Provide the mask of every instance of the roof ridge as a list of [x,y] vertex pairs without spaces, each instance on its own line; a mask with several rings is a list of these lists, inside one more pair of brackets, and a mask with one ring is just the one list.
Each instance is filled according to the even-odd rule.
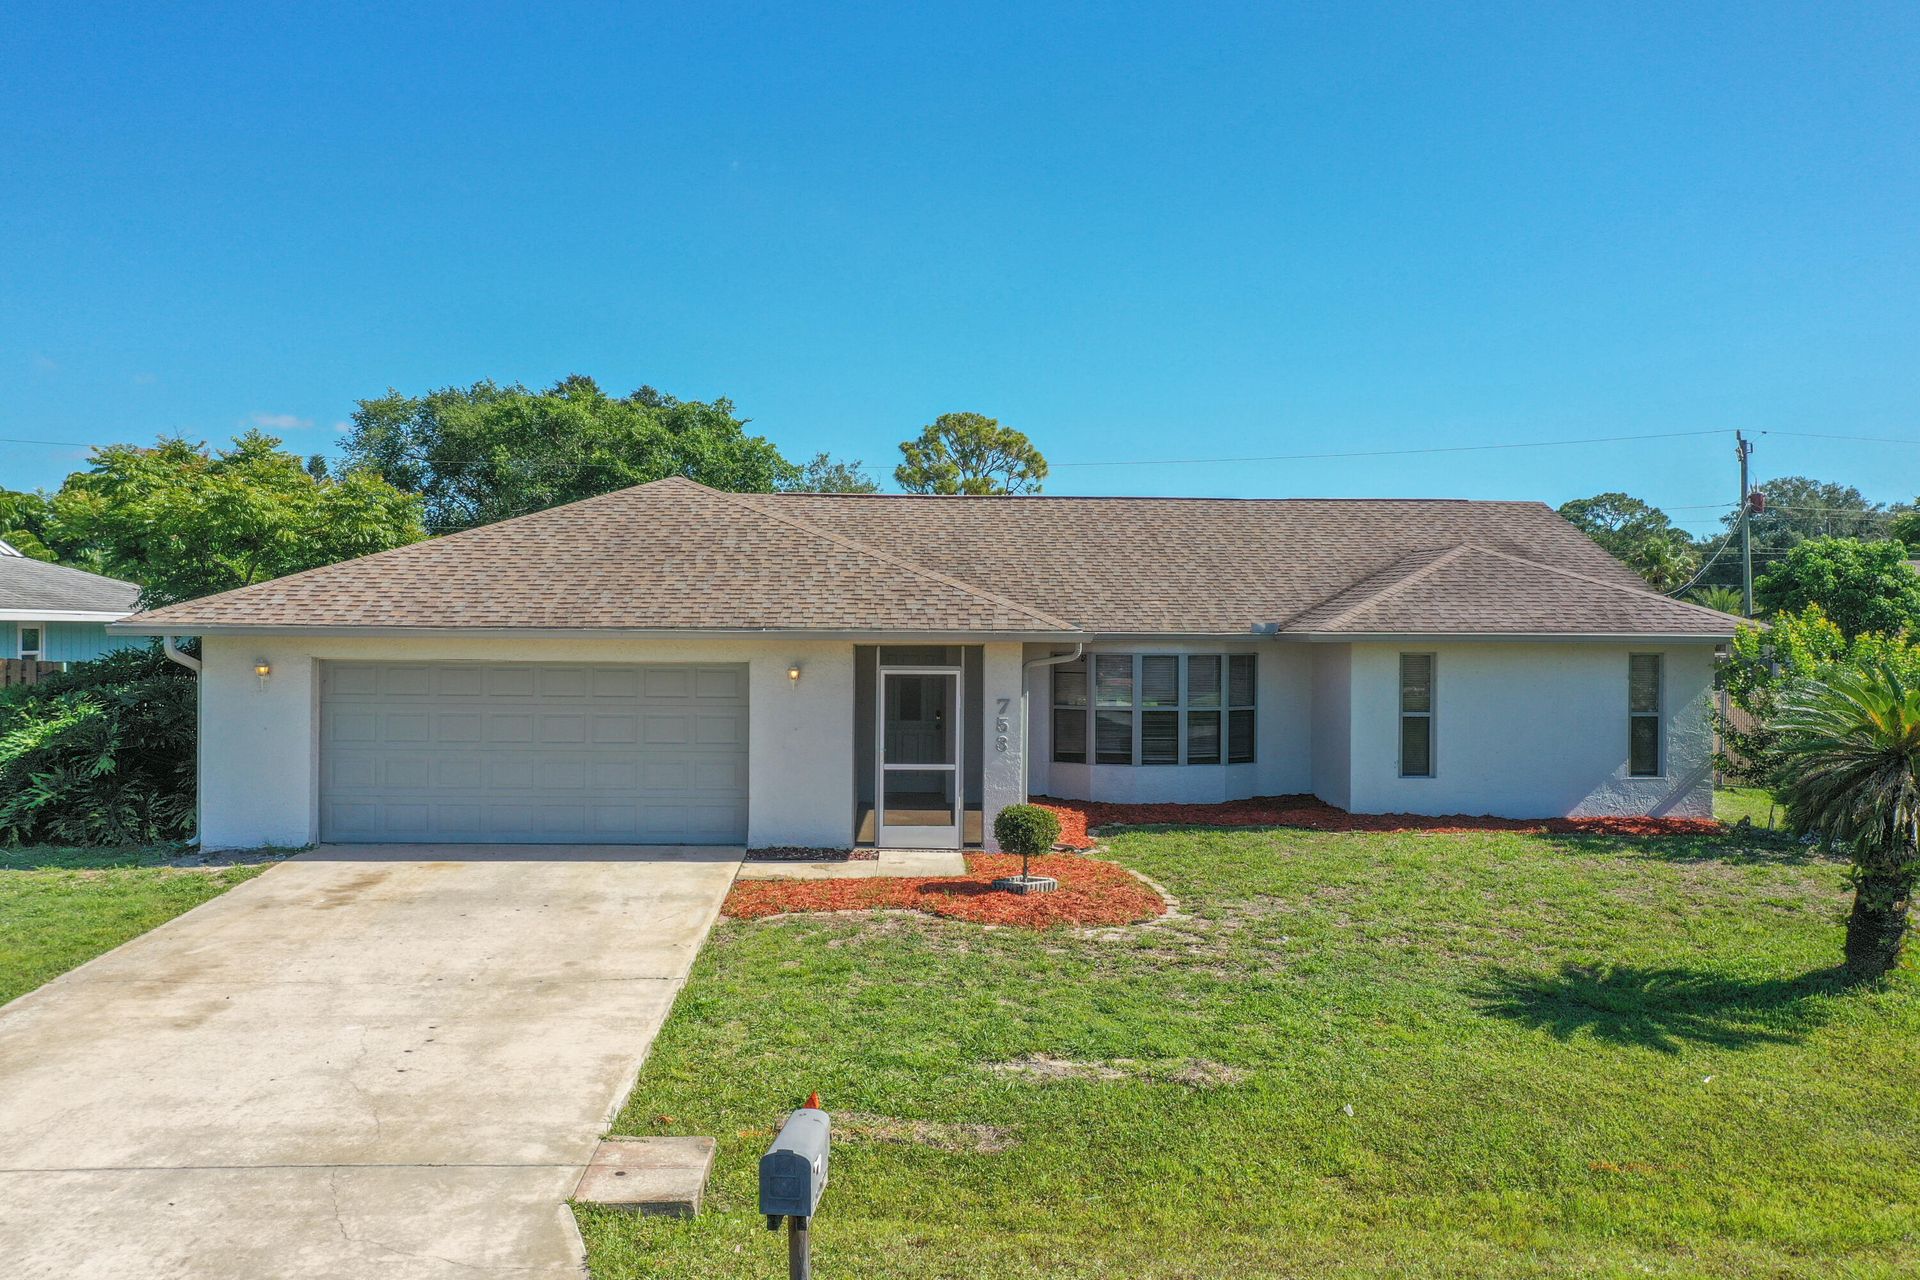
[[1578,572],[1476,544],[1468,543],[1462,545],[1487,554],[1632,596],[1647,597],[1718,618],[1731,617],[1720,611],[1654,591],[1649,587],[1637,589]]
[[105,582],[140,590],[141,584],[69,565],[20,554],[6,557],[10,561],[17,559],[23,566],[39,566],[25,570],[30,573],[52,571],[98,582]]
[[841,535],[760,505],[752,500],[756,495],[714,489],[679,477],[700,490],[811,535],[943,584],[978,599],[1011,609],[1057,628],[1070,631],[1080,630],[1073,624],[1011,599],[983,589],[965,581],[882,551]]
[[[1439,550],[1437,555],[1430,551],[1409,552],[1391,567],[1396,569],[1416,556],[1433,555],[1432,559],[1317,623],[1322,627],[1331,627],[1364,608],[1368,607],[1422,579],[1476,544],[1463,541]],[[1317,605],[1297,612],[1279,626],[1282,631],[1295,620],[1325,606],[1326,600]],[[1364,584],[1367,578],[1348,585],[1329,599],[1334,599]]]
[[[1538,499],[1493,499],[1458,497],[1384,497],[1304,495],[1239,497],[1218,495],[1005,493],[985,494],[936,494],[879,492],[861,493],[824,492],[795,490],[766,495],[791,500],[822,499],[837,501],[914,500],[953,503],[974,501],[1057,502],[1075,501],[1088,502],[1214,503],[1236,505],[1318,503],[1339,504],[1402,504],[1537,507],[1553,510],[1550,504]],[[685,479],[675,476],[662,479]]]
[[[344,564],[357,563],[387,557],[429,546],[439,547],[454,541],[480,541],[502,527],[544,516],[559,510],[603,501],[632,491],[686,478],[672,475],[505,518],[437,534],[430,531],[420,540],[282,575],[277,577],[226,589],[212,594],[138,611],[144,617],[184,605],[202,605],[273,583],[285,584],[326,573]],[[706,488],[691,481],[685,482],[701,489]]]

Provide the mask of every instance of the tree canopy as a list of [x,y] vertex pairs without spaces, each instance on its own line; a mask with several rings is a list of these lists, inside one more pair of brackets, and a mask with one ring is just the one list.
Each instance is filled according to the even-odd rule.
[[144,603],[160,605],[226,590],[412,542],[423,537],[419,501],[365,469],[349,469],[336,478],[317,478],[297,456],[279,450],[279,440],[250,430],[221,452],[181,439],[167,439],[150,448],[116,444],[95,450],[88,470],[71,475],[54,498],[52,531],[58,544],[85,548],[103,571],[142,583]]
[[879,492],[879,482],[868,474],[860,460],[846,461],[835,460],[823,451],[794,469],[794,475],[779,486],[785,491],[807,493],[838,493],[869,494]]
[[896,468],[895,479],[902,489],[909,493],[952,495],[983,495],[1037,493],[1049,469],[1044,458],[1026,435],[976,412],[943,413],[915,439],[900,443],[903,462]]
[[60,556],[44,542],[52,516],[51,502],[44,493],[15,491],[0,489],[0,541],[4,541],[26,556],[44,561],[56,561]]
[[[1870,541],[1888,536],[1888,511],[1881,504],[1870,502],[1853,486],[1791,475],[1772,478],[1754,486],[1764,499],[1766,509],[1752,517],[1750,532],[1756,577],[1801,542],[1822,536]],[[1728,537],[1736,540],[1702,576],[1706,584],[1738,586],[1741,580],[1741,559],[1737,542],[1737,511],[1721,517]]]
[[1686,533],[1672,525],[1670,518],[1658,508],[1622,492],[1606,492],[1588,498],[1569,501],[1557,509],[1560,515],[1583,530],[1601,546],[1638,573],[1658,590],[1669,591],[1683,585],[1698,567],[1698,555]]
[[645,386],[625,397],[608,396],[591,377],[574,375],[543,391],[485,381],[409,397],[391,389],[384,397],[359,401],[344,448],[349,465],[371,468],[396,486],[423,497],[428,528],[437,533],[493,522],[677,474],[718,489],[765,492],[790,485],[801,473],[763,437],[748,434],[729,400],[682,401]]
[[1871,632],[1920,631],[1920,575],[1908,566],[1905,545],[1890,541],[1863,542],[1854,539],[1821,537],[1799,542],[1754,584],[1756,604],[1767,612],[1795,613],[1816,604],[1848,638]]

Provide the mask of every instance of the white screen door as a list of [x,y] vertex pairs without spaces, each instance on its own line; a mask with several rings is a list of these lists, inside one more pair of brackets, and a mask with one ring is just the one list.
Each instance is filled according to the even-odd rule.
[[880,669],[879,707],[876,843],[882,847],[917,848],[958,848],[960,844],[961,800],[959,672],[947,669]]

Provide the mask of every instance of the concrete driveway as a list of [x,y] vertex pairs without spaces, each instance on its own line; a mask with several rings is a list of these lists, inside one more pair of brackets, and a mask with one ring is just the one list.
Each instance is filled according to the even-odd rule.
[[738,849],[331,847],[293,859],[0,1009],[0,1258],[8,1280],[185,1277],[279,1278],[579,1277],[584,1259],[565,1200],[634,1077],[740,865]]

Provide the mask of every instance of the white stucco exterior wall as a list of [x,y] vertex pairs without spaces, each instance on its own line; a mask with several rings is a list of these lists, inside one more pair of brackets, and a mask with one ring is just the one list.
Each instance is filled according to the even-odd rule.
[[[210,849],[309,844],[318,838],[319,792],[318,666],[321,661],[656,662],[744,663],[749,667],[748,844],[845,847],[851,840],[853,817],[853,655],[850,641],[776,638],[527,638],[241,637],[206,637],[200,681],[200,835]],[[258,660],[273,667],[264,688],[253,672]],[[798,682],[789,681],[786,670],[796,662],[803,670]]]
[[1343,643],[1311,646],[1312,696],[1311,729],[1311,792],[1320,799],[1341,809],[1351,809],[1351,648]]
[[1027,799],[1025,749],[1021,727],[1022,666],[1025,654],[1024,646],[1018,643],[985,644],[979,705],[985,717],[984,760],[982,776],[983,844],[991,852],[999,849],[993,830],[999,810]]
[[[1468,814],[1513,817],[1628,815],[1707,817],[1712,816],[1710,695],[1714,660],[1712,644],[1488,643],[1353,644],[1349,682],[1350,810],[1367,813]],[[1403,651],[1435,654],[1433,750],[1434,777],[1399,778],[1399,656]],[[1656,652],[1663,655],[1663,775],[1639,779],[1628,775],[1628,656]]]

